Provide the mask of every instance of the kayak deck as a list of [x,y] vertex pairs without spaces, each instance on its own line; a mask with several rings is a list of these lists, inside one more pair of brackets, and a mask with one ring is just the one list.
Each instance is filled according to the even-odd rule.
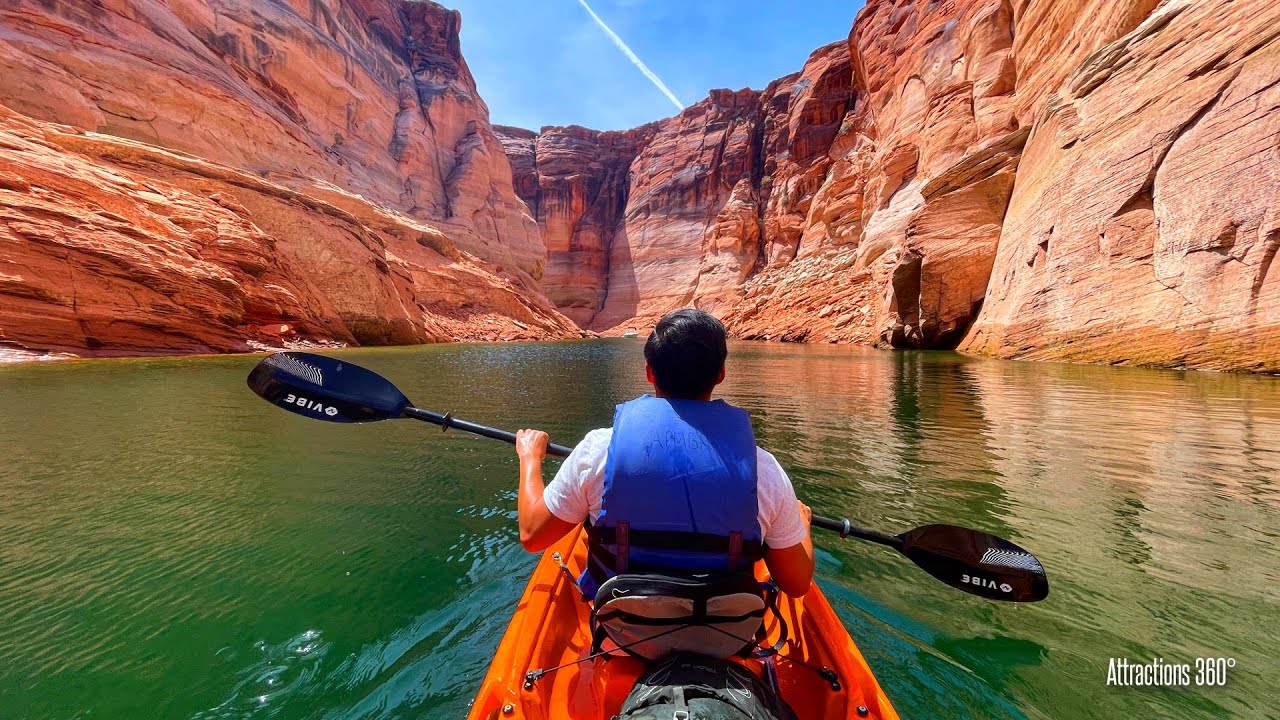
[[[551,556],[558,551],[575,576],[586,563],[585,534],[578,529],[544,552],[517,606],[469,714],[471,720],[607,718],[617,713],[645,665],[631,656],[618,655],[572,664],[589,654],[592,642],[589,627],[590,607]],[[831,718],[894,720],[898,718],[857,647],[816,585],[801,600],[780,596],[778,606],[791,635],[774,663],[780,691],[800,719]],[[787,660],[788,656],[812,666],[831,668],[838,678],[838,691],[814,669]],[[770,644],[776,642],[779,624],[772,613],[766,618]],[[547,673],[528,686],[525,673],[562,666],[567,666]],[[762,662],[744,659],[743,663],[759,674]],[[768,577],[762,562],[757,565],[757,576]]]

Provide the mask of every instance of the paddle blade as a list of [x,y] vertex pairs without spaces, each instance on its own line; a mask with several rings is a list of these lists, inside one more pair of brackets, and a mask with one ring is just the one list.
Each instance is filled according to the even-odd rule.
[[964,592],[994,600],[1016,602],[1032,602],[1043,600],[1049,593],[1048,581],[1043,567],[1035,556],[1008,540],[972,529],[941,524],[920,527],[898,536],[902,543],[901,552],[935,578]]
[[373,372],[340,360],[310,353],[290,351],[273,354],[260,362],[249,375],[247,384],[255,393],[278,407],[313,419],[342,423],[356,423],[398,418],[409,403],[408,399],[390,382]]

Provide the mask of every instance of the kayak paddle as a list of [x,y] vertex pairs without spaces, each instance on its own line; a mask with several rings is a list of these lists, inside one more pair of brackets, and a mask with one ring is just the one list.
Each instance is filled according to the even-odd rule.
[[[291,351],[273,354],[261,361],[250,374],[247,381],[251,390],[274,405],[309,418],[338,423],[359,423],[402,418],[411,418],[440,425],[445,432],[452,428],[509,443],[515,443],[514,433],[454,418],[451,413],[440,414],[416,408],[392,383],[374,372],[344,361],[311,353]],[[571,448],[550,443],[548,454],[564,457],[570,453]]]
[[1050,590],[1043,566],[1033,554],[1012,542],[1000,537],[976,530],[948,524],[931,524],[922,526],[895,536],[855,526],[846,518],[836,519],[813,515],[811,525],[838,532],[842,538],[854,537],[893,548],[938,580],[964,592],[994,600],[1016,602],[1036,602],[1045,598]]
[[[258,395],[280,408],[314,419],[339,423],[359,423],[404,418],[410,418],[440,425],[444,431],[455,429],[514,444],[515,433],[416,408],[394,384],[372,371],[339,359],[303,352],[291,351],[272,354],[260,362],[248,376],[248,386]],[[930,524],[894,536],[853,525],[848,519],[834,519],[814,514],[811,526],[891,547],[937,579],[961,591],[994,600],[1017,602],[1035,602],[1047,597],[1049,590],[1045,569],[1033,554],[1005,539],[984,532],[952,525]],[[548,454],[566,458],[573,448],[549,443]]]

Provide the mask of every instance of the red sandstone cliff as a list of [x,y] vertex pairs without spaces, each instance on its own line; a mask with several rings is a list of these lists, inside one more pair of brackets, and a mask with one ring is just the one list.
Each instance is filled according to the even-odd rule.
[[398,0],[94,0],[13,0],[0,7],[0,106],[0,182],[0,345],[99,353],[225,350],[295,341],[385,343],[457,338],[566,336],[575,330],[550,302],[583,327],[615,332],[689,303],[715,310],[742,337],[943,347],[1008,357],[1280,371],[1280,281],[1271,269],[1280,246],[1280,96],[1280,5],[1260,0],[869,0],[845,41],[816,50],[801,70],[758,91],[719,91],[673,118],[621,133],[565,128],[493,130],[458,46],[459,15],[429,2]]
[[462,252],[438,229],[347,195],[319,199],[235,169],[139,143],[34,120],[0,107],[0,349],[100,355],[121,355],[240,351],[302,343],[407,344],[447,340],[540,339],[578,335],[571,324],[545,299],[533,296],[492,266]]
[[290,2],[115,0],[13,0],[0,6],[0,106],[0,168],[0,346],[94,354],[225,351],[307,340],[384,344],[456,339],[545,338],[580,334],[537,290],[547,256],[536,224],[512,188],[510,168],[458,48],[459,15],[434,4],[393,0],[294,0]]
[[1008,209],[984,309],[961,348],[1006,357],[1143,363],[1170,366],[1280,371],[1280,271],[1273,266],[1280,244],[1280,6],[1273,2],[1165,2],[1153,11],[1149,2],[1105,3],[1106,11],[1054,17],[1034,6],[1023,8],[1019,23],[1029,44],[1061,43],[1060,37],[1116,38],[1071,67],[1042,70],[1065,78],[1036,105],[1033,129]]
[[537,209],[538,193],[549,187],[609,188],[537,214],[558,269],[547,291],[592,329],[617,330],[686,303],[715,309],[743,337],[872,343],[901,347],[952,347],[999,356],[1280,371],[1280,281],[1270,269],[1280,243],[1280,153],[1280,32],[1280,5],[1260,0],[1079,0],[869,0],[846,42],[817,50],[798,74],[780,79],[763,91],[719,92],[676,117],[613,138],[631,138],[615,152],[573,151],[606,135],[577,128],[546,128],[539,134],[506,130],[521,196]]
[[547,128],[541,134],[502,126],[495,128],[511,161],[518,192],[538,220],[549,258],[541,283],[546,294],[568,316],[584,327],[590,326],[605,303],[610,277],[610,252],[618,225],[624,214],[629,190],[629,166],[640,150],[653,138],[652,125],[625,132],[599,132],[579,127]]
[[511,158],[518,192],[535,212],[547,242],[549,257],[544,283],[548,296],[583,326],[615,330],[637,318],[647,318],[700,299],[704,305],[733,306],[739,297],[738,286],[753,269],[761,250],[759,216],[755,199],[762,170],[763,113],[758,92],[746,90],[739,92],[719,91],[675,118],[625,132],[599,132],[577,127],[548,127],[537,133],[511,128],[496,128]]
[[460,15],[433,3],[398,0],[292,0],[275,2],[187,0],[96,0],[11,0],[0,11],[6,35],[0,47],[0,96],[10,108],[34,117],[155,144],[242,169],[297,189],[329,183],[401,212],[438,223],[465,250],[537,279],[546,255],[535,225],[513,194],[509,167],[487,121],[488,113],[459,50]]

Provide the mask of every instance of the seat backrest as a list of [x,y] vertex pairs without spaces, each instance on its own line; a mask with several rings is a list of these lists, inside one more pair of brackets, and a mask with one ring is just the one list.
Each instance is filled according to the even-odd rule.
[[719,658],[747,653],[753,646],[763,623],[766,605],[760,583],[748,574],[709,575],[684,577],[648,574],[621,574],[608,579],[596,593],[593,615],[596,630],[626,652],[648,660],[657,660],[676,652],[689,652]]

